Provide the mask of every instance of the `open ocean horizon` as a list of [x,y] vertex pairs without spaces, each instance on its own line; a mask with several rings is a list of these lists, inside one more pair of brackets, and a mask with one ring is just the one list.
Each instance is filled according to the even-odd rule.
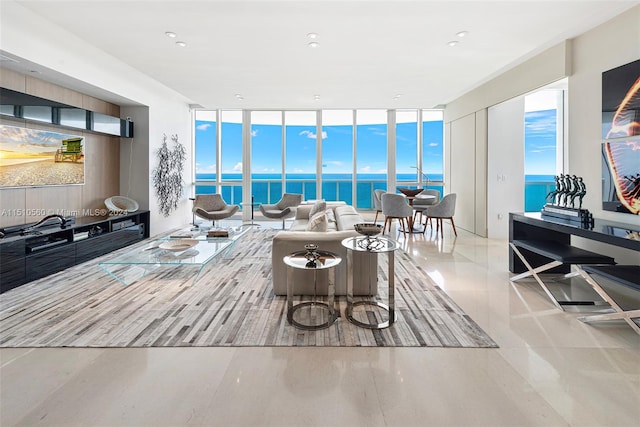
[[[546,196],[555,186],[554,175],[544,175],[530,174],[525,176],[525,211],[539,211],[544,205]],[[281,198],[282,190],[282,174],[276,173],[254,173],[252,177],[252,192],[254,204],[265,203],[274,203]],[[353,204],[352,195],[352,174],[346,173],[327,173],[322,175],[323,180],[322,189],[323,198],[327,200],[343,200],[349,204]],[[357,208],[368,209],[373,208],[373,189],[386,189],[387,174],[359,173],[356,176],[357,184]],[[303,194],[305,199],[316,199],[316,174],[294,173],[286,173],[286,192],[299,193]],[[222,173],[222,179],[230,184],[222,186],[222,195],[226,202],[232,204],[242,204],[242,186],[237,183],[242,180],[242,173]],[[402,186],[402,182],[415,182],[416,174],[397,174],[398,185]],[[206,173],[196,173],[196,180],[203,182],[216,180],[216,174]],[[210,194],[216,191],[214,186],[199,185],[196,189],[196,194]],[[426,174],[433,183],[441,183],[443,178],[442,174]],[[429,185],[429,188],[439,189],[442,193],[442,185]]]

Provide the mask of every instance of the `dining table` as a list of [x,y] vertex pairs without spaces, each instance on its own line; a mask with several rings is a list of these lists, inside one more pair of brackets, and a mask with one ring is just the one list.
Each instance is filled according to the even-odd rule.
[[[436,200],[436,195],[418,194],[414,196],[409,196],[405,195],[409,205],[413,207],[414,200],[418,199],[419,200]],[[414,228],[414,214],[408,218],[409,226],[409,233],[422,233],[423,230]]]

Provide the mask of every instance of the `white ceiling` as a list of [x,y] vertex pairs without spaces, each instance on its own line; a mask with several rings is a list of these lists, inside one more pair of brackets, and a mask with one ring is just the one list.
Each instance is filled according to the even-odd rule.
[[[640,1],[427,1],[379,0],[325,1],[213,0],[187,1],[44,1],[18,0],[20,4],[182,94],[192,103],[211,108],[274,109],[363,108],[428,108],[447,103],[507,69],[555,44],[578,35],[635,5]],[[307,35],[310,31],[318,34],[319,48],[309,48]],[[165,37],[166,30],[178,33],[176,40]],[[456,32],[469,31],[465,38],[457,38]],[[454,48],[447,45],[451,39],[460,41]],[[176,46],[175,41],[186,41],[187,47]]]

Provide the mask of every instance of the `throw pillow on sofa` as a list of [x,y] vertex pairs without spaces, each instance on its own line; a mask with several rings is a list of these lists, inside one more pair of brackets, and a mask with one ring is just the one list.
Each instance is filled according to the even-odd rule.
[[306,228],[307,231],[319,231],[326,232],[328,227],[327,217],[324,211],[321,211],[310,217],[309,221]]
[[315,202],[310,212],[309,213],[309,218],[312,218],[315,214],[319,212],[323,212],[327,209],[326,206],[326,202],[324,201],[318,201],[316,202]]
[[331,223],[331,222],[335,223],[336,221],[335,215],[333,210],[331,209],[326,209],[325,212],[326,213],[328,222]]

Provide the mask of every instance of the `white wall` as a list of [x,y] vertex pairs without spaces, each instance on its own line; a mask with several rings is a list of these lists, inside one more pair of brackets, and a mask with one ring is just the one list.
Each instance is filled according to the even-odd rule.
[[640,224],[640,216],[603,211],[601,207],[601,132],[602,72],[636,60],[640,58],[640,5],[575,39],[574,44],[573,64],[574,72],[570,78],[568,87],[569,133],[568,161],[570,173],[583,177],[587,186],[587,193],[583,205],[597,216],[613,220]]
[[487,192],[489,196],[487,203],[487,214],[488,238],[508,238],[509,233],[509,212],[519,212],[524,210],[524,97],[520,96],[488,108],[488,143]]
[[[446,142],[445,153],[449,155],[445,165],[468,165],[468,156],[477,156],[478,149],[474,152],[457,149],[456,135],[469,135],[477,125],[466,118],[496,104],[524,94],[568,76],[568,100],[566,106],[568,117],[566,172],[583,177],[587,185],[587,194],[583,206],[591,211],[594,216],[640,227],[640,216],[603,211],[601,207],[601,162],[600,155],[601,133],[601,72],[640,59],[640,6],[637,6],[574,39],[548,50],[448,104],[445,110]],[[636,252],[608,246],[605,251],[619,262],[638,263]],[[491,171],[487,172],[489,182],[494,174],[492,170],[506,170],[512,160],[505,156],[497,159],[492,153],[488,153]],[[573,244],[600,252],[604,249],[592,242],[577,239]],[[492,197],[505,197],[504,193],[496,195],[488,190],[487,203],[493,206]],[[495,226],[488,219],[489,235],[493,235]],[[476,189],[485,186],[489,190],[487,182],[476,182]],[[478,216],[483,212],[476,212],[476,223]],[[520,192],[525,191],[522,185]],[[451,179],[459,179],[452,175]]]
[[450,123],[448,150],[450,154],[446,180],[447,184],[445,193],[456,193],[456,211],[454,217],[457,227],[471,232],[475,232],[475,197],[476,191],[475,168],[475,114],[471,114]]
[[553,47],[530,59],[453,101],[447,104],[445,110],[445,122],[451,121],[507,100],[515,96],[522,95],[561,79],[571,73],[571,59],[572,45],[571,41],[565,41]]
[[[168,219],[159,215],[149,174],[155,165],[155,154],[162,141],[162,134],[178,134],[189,155],[184,176],[191,177],[191,123],[188,102],[184,97],[126,64],[93,47],[64,29],[49,22],[13,1],[2,1],[2,7],[0,36],[2,50],[51,70],[81,84],[100,88],[106,91],[131,100],[132,107],[121,108],[122,115],[132,117],[135,128],[133,166],[129,175],[129,161],[125,154],[129,152],[127,142],[121,142],[121,172],[133,181],[131,194],[143,206],[148,206],[151,211],[151,235],[186,224],[191,220],[189,194],[185,192],[179,208]],[[121,191],[126,192],[129,183],[121,180]],[[40,77],[47,80],[46,70]]]
[[[444,113],[445,119],[445,154],[449,154],[446,164],[452,170],[451,174],[445,173],[447,192],[458,192],[458,204],[455,217],[456,223],[466,230],[482,236],[502,236],[507,215],[501,220],[497,220],[498,206],[488,207],[496,189],[489,185],[495,177],[498,170],[510,170],[510,158],[502,155],[497,159],[490,159],[496,153],[489,152],[491,146],[487,136],[492,132],[488,125],[488,108],[541,87],[565,77],[570,69],[571,41],[565,41],[530,59],[446,105]],[[521,203],[514,211],[522,211],[525,203]],[[510,180],[509,187],[518,183]],[[490,160],[492,171],[487,170]],[[507,209],[507,205],[503,205],[499,210]],[[475,176],[474,184],[468,183]],[[517,190],[523,192],[524,186]],[[505,176],[511,178],[511,174]]]
[[[633,61],[640,58],[640,5],[573,40],[573,73],[569,79],[568,90],[569,138],[568,157],[569,173],[582,176],[587,186],[587,193],[583,205],[597,217],[624,223],[633,224],[636,228],[640,226],[640,216],[606,211],[602,211],[601,162],[601,92],[602,72]],[[580,239],[574,239],[573,244],[584,248],[614,256],[618,263],[631,263],[638,264],[638,253]]]

